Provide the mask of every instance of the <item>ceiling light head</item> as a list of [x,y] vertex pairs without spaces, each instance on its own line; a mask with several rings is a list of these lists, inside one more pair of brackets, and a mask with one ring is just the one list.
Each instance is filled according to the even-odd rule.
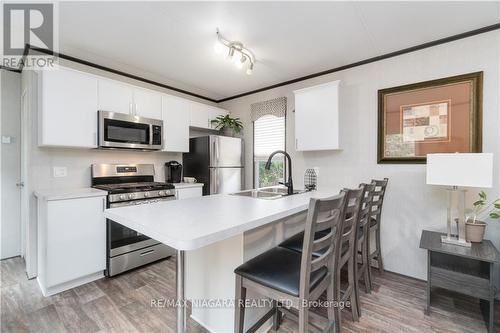
[[244,54],[241,54],[241,57],[239,59],[235,60],[235,66],[239,69],[241,69],[242,68],[244,63],[245,63],[247,58],[246,57]]
[[254,63],[252,62],[250,62],[248,67],[246,71],[247,76],[248,75],[252,75],[253,71]]
[[246,72],[248,75],[252,74],[255,62],[255,58],[252,52],[248,49],[244,47],[243,43],[236,41],[229,41],[223,38],[220,33],[218,29],[216,29],[217,37],[217,41],[214,47],[216,53],[222,53],[225,47],[228,49],[226,59],[234,61],[235,66],[240,70],[248,60],[248,66]]

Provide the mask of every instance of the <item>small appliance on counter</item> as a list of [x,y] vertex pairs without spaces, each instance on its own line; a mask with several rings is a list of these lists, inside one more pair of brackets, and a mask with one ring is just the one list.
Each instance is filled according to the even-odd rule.
[[166,173],[165,178],[167,183],[178,183],[182,182],[182,164],[176,161],[170,161],[165,163],[165,171]]

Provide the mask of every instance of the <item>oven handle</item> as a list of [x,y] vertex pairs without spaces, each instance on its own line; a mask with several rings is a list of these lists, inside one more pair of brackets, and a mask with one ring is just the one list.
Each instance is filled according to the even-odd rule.
[[155,250],[149,250],[147,251],[146,251],[140,254],[140,256],[145,256],[155,252]]

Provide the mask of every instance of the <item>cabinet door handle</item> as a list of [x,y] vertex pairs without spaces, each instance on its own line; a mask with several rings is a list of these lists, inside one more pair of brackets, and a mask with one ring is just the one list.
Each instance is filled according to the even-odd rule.
[[131,103],[129,103],[129,114],[132,115],[133,115],[133,104]]
[[107,210],[106,209],[106,198],[103,198],[102,201],[103,206],[101,207],[103,207],[103,211]]
[[296,137],[295,144],[295,148],[297,151],[298,147],[298,140]]
[[139,104],[135,103],[135,114],[137,117],[138,113],[138,105]]

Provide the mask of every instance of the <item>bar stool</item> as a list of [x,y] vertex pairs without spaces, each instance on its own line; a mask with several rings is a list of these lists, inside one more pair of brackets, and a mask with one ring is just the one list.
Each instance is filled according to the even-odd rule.
[[[372,180],[371,184],[375,185],[375,189],[373,193],[371,217],[370,222],[370,232],[367,233],[368,243],[370,255],[369,256],[370,268],[368,269],[370,277],[370,281],[372,281],[371,274],[371,264],[373,260],[377,261],[377,265],[380,273],[383,273],[383,263],[382,258],[380,234],[381,226],[381,219],[382,207],[385,194],[386,188],[388,184],[388,178],[384,178],[383,180]],[[375,251],[371,252],[370,244],[371,245],[370,239],[372,230],[375,230]]]
[[[347,197],[347,206],[344,213],[345,219],[342,238],[341,257],[339,263],[339,271],[347,264],[348,278],[348,285],[346,289],[342,291],[342,296],[341,301],[345,301],[350,300],[351,304],[351,310],[353,321],[358,321],[359,312],[358,303],[356,296],[357,285],[356,272],[355,274],[356,266],[357,242],[357,231],[359,220],[359,212],[361,205],[361,198],[363,197],[365,185],[362,183],[358,189],[345,189],[341,192],[345,192]],[[303,250],[302,232],[284,241],[278,246],[299,252]],[[319,256],[323,255],[322,250],[311,253],[315,256]],[[322,237],[322,232],[315,234],[315,239]]]
[[[304,237],[304,251],[301,253],[280,247],[276,247],[252,259],[235,269],[236,279],[235,312],[235,332],[240,333],[244,332],[245,299],[247,289],[252,289],[260,294],[273,299],[274,307],[252,326],[247,332],[254,332],[272,316],[274,316],[274,328],[278,330],[281,318],[277,308],[280,302],[286,301],[290,308],[282,310],[298,319],[300,333],[309,332],[311,328],[324,331],[319,324],[326,319],[309,311],[308,302],[316,300],[327,290],[328,300],[338,300],[340,295],[339,286],[340,272],[338,263],[340,259],[340,248],[347,198],[346,192],[336,196],[325,199],[311,199],[307,216]],[[328,320],[326,331],[331,331],[334,327],[336,332],[340,332],[340,309],[336,307],[328,307],[327,314]],[[330,230],[324,237],[315,239],[315,233]],[[324,254],[318,257],[313,256],[312,252],[324,250]]]
[[358,306],[358,315],[361,316],[361,309],[359,295],[359,281],[363,279],[366,294],[371,292],[371,284],[369,272],[369,262],[368,239],[367,235],[370,227],[370,215],[372,199],[375,186],[374,184],[370,184],[365,186],[365,190],[361,201],[361,205],[359,213],[359,222],[357,238],[356,272],[356,280],[357,284],[356,291],[356,298]]

